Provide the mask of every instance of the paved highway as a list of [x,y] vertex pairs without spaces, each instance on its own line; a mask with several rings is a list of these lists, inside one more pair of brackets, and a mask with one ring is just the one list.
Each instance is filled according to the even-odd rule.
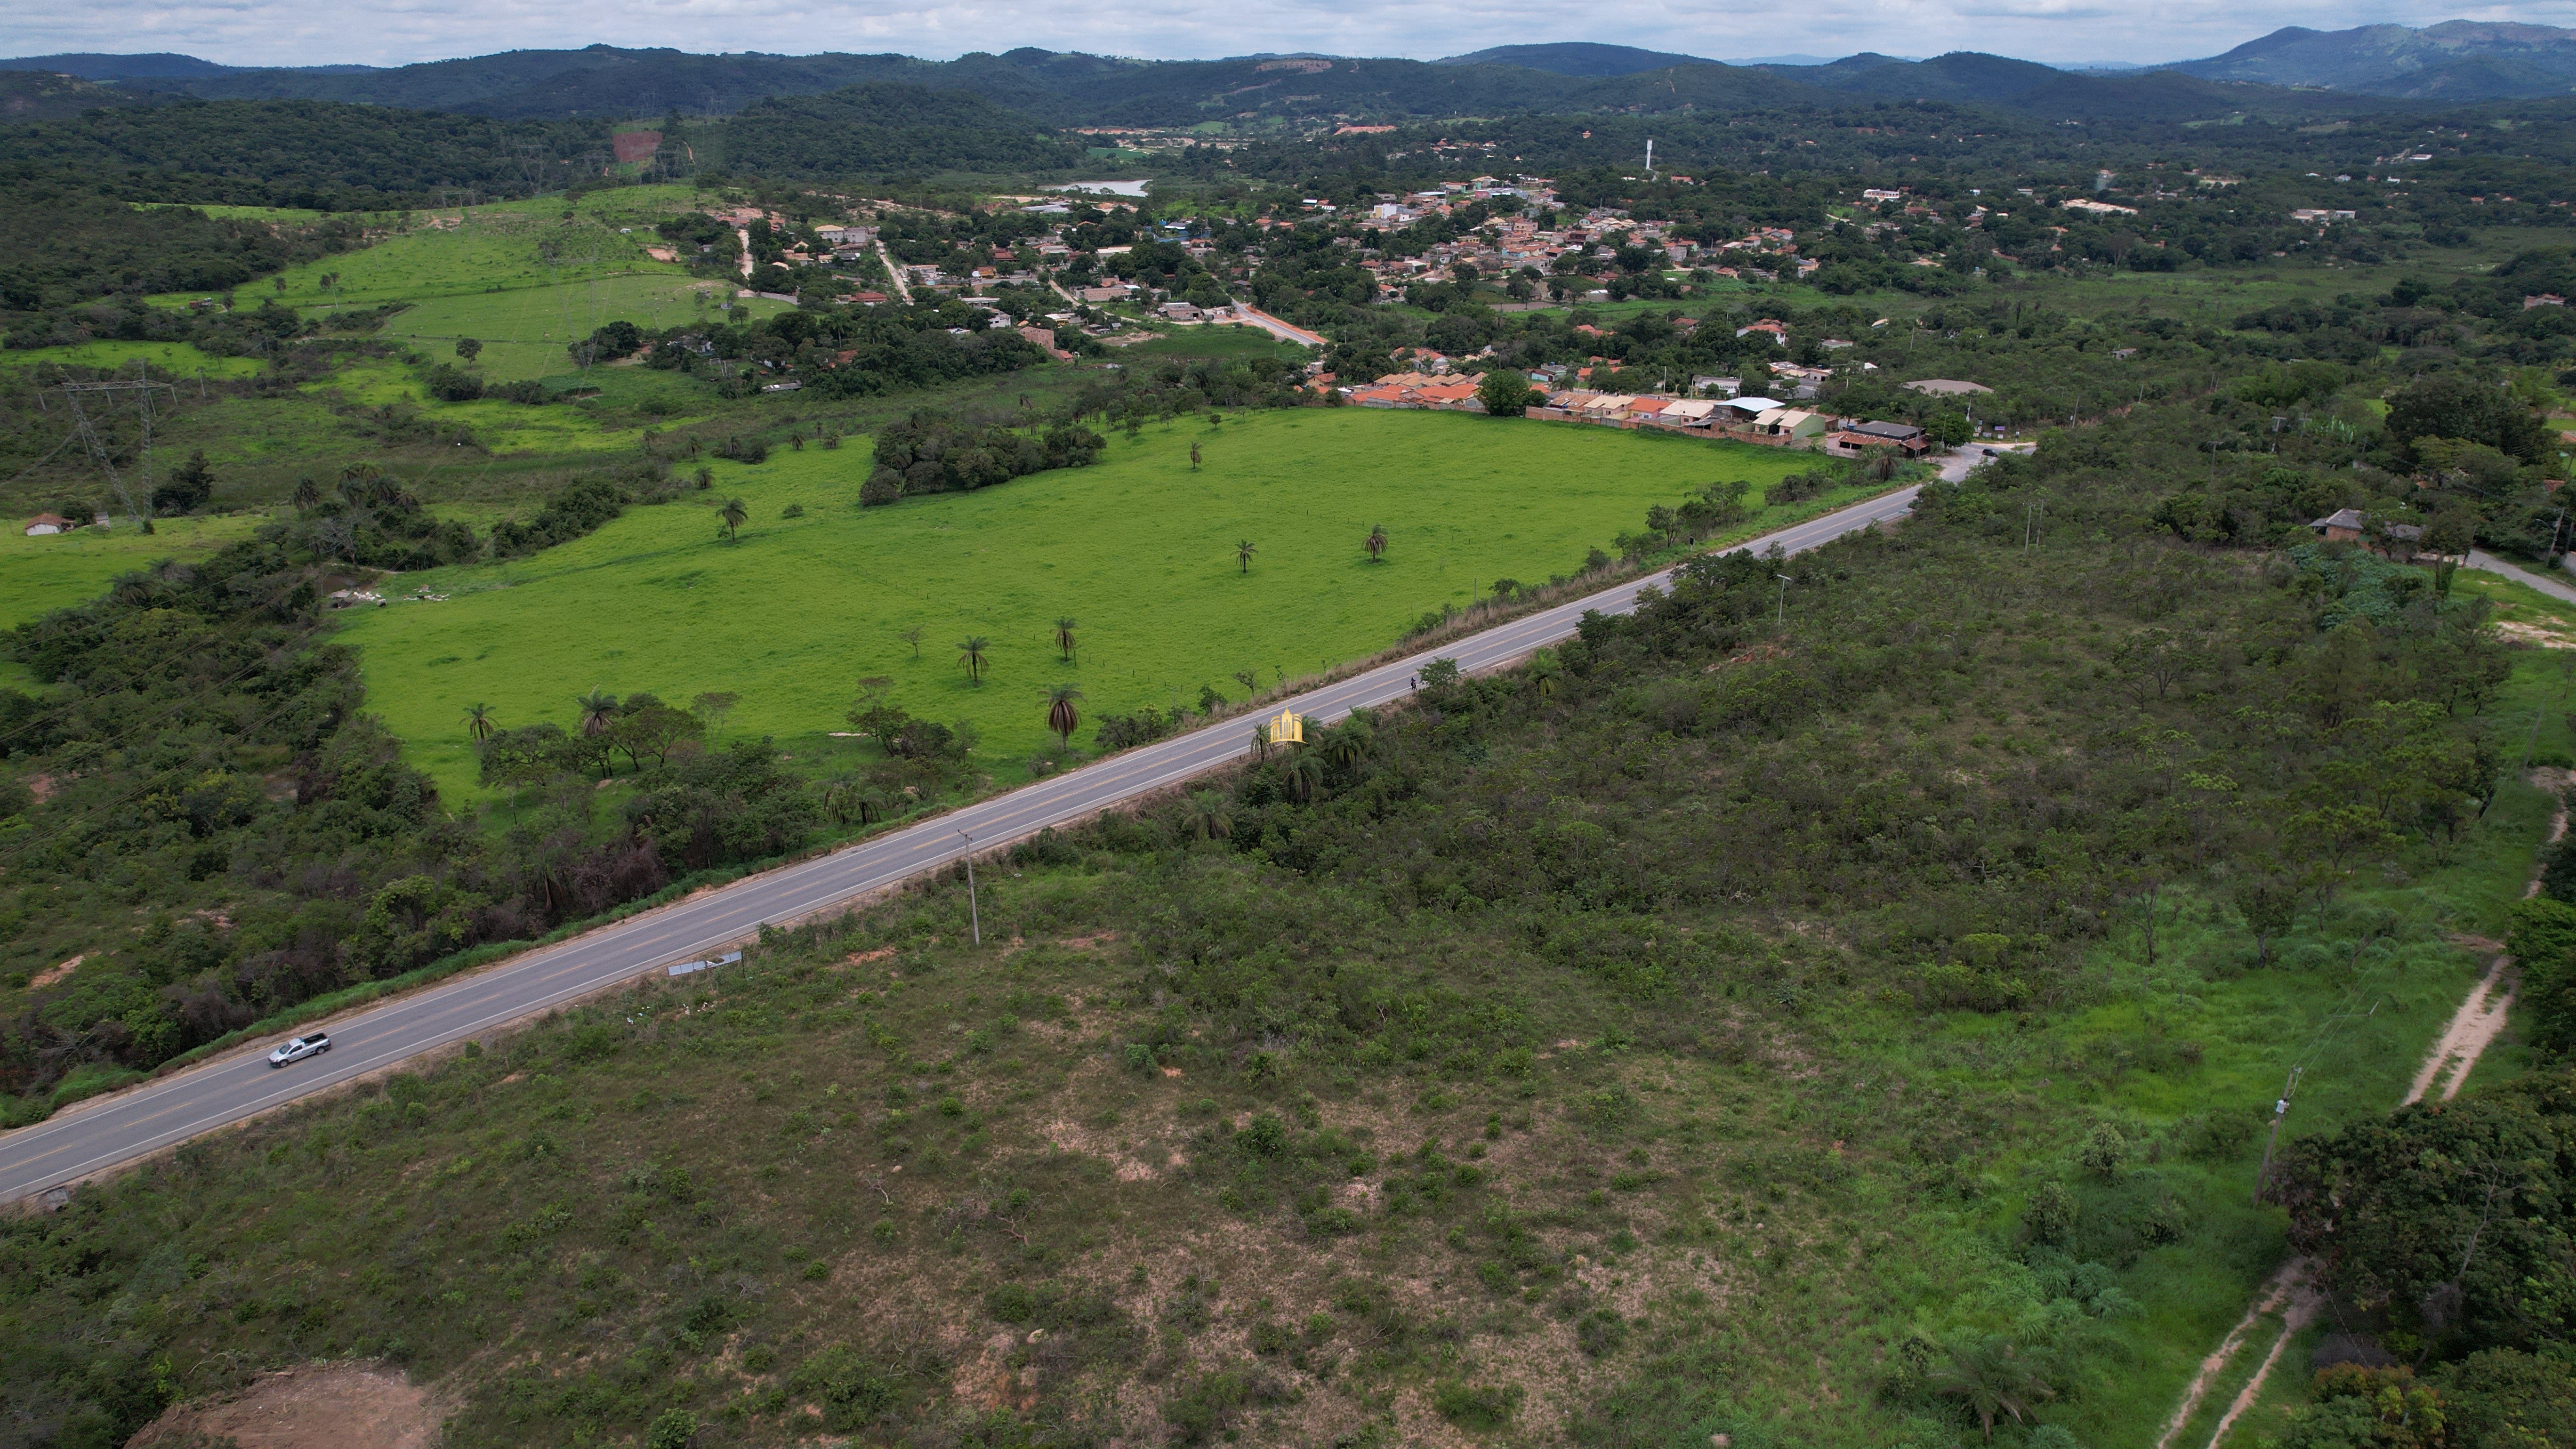
[[[330,1026],[332,1051],[279,1070],[266,1065],[267,1041],[65,1112],[45,1122],[0,1135],[0,1202],[11,1201],[138,1158],[339,1083],[752,936],[762,923],[793,920],[949,864],[967,845],[986,850],[1213,770],[1246,754],[1254,718],[1239,716],[1057,776],[829,854],[773,870],[368,1008]],[[1659,572],[1298,695],[1289,705],[1321,724],[1405,695],[1411,679],[1434,657],[1449,657],[1470,672],[1499,667],[1571,635],[1584,611],[1627,612],[1641,588],[1668,580]],[[1910,487],[1750,541],[1741,547],[1802,551],[1907,511],[1917,489]],[[1942,471],[1957,477],[1969,464],[1959,457]]]

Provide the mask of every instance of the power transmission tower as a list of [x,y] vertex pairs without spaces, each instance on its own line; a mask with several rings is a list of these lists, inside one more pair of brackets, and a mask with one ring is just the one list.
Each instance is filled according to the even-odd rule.
[[148,365],[138,360],[138,379],[81,383],[70,381],[67,375],[60,387],[74,416],[77,432],[107,476],[128,517],[145,532],[152,532],[149,516],[136,504],[134,495],[115,468],[110,451],[81,402],[85,395],[102,399],[109,410],[114,408],[118,395],[130,393],[135,397],[141,427],[136,466],[137,481],[148,508],[150,496],[149,468],[155,392],[169,391],[175,404],[177,390],[174,384],[152,382],[148,377]]

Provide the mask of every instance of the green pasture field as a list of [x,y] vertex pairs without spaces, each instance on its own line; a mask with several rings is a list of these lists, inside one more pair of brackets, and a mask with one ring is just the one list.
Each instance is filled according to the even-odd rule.
[[262,364],[254,358],[216,356],[186,343],[139,341],[97,340],[70,347],[0,351],[0,368],[37,368],[66,367],[129,371],[138,360],[146,364],[154,375],[177,383],[195,380],[201,372],[208,380],[255,376]]
[[388,322],[380,336],[411,343],[434,361],[454,361],[454,343],[469,336],[486,344],[475,363],[488,379],[499,381],[552,377],[576,371],[566,348],[608,322],[625,319],[647,330],[718,321],[715,304],[729,301],[739,312],[762,318],[793,307],[767,298],[737,298],[725,282],[660,271],[621,274],[492,292],[435,296],[411,306]]
[[1302,363],[1314,355],[1311,349],[1284,343],[1262,329],[1244,324],[1178,327],[1155,338],[1120,350],[1120,358],[1146,358],[1213,359],[1231,361],[1270,357]]
[[[301,226],[314,224],[334,214],[315,209],[242,205],[198,204],[179,202],[145,202],[134,204],[137,210],[185,209],[197,211],[211,218],[221,220],[258,220],[278,225]],[[353,218],[362,218],[367,214],[352,214]]]
[[[467,703],[490,703],[504,725],[573,720],[573,698],[594,687],[684,701],[711,689],[742,696],[729,728],[811,749],[844,724],[860,678],[886,677],[893,700],[919,716],[975,723],[997,779],[1018,779],[1027,756],[1047,746],[1045,689],[1064,682],[1085,690],[1084,716],[1196,702],[1202,683],[1241,700],[1240,670],[1265,686],[1386,647],[1424,611],[1478,599],[1502,576],[1533,583],[1577,570],[1587,549],[1642,526],[1645,510],[1719,478],[1767,484],[1810,460],[1774,449],[1454,415],[1352,409],[1243,414],[1214,427],[1196,418],[1113,439],[1104,464],[861,512],[855,500],[870,459],[864,446],[777,452],[757,468],[712,459],[714,490],[630,513],[592,536],[523,561],[405,576],[396,593],[425,586],[448,600],[358,611],[342,636],[364,650],[370,699],[452,801],[478,798],[473,756],[456,719]],[[990,640],[986,681],[970,686],[955,644],[970,634]],[[752,517],[737,543],[722,540],[713,506],[739,495]],[[1058,616],[1080,620],[1078,660],[1062,662],[1049,639]],[[1381,523],[1394,540],[1384,563],[1370,564],[1360,544]],[[1236,542],[1258,545],[1249,573],[1237,567]],[[897,631],[924,628],[918,659]],[[1190,470],[1190,443],[1204,448],[1205,468]],[[1798,506],[1815,512],[1848,494]]]
[[[650,199],[630,196],[615,215],[578,208],[567,222],[559,198],[417,214],[409,226],[366,247],[296,265],[279,273],[283,291],[269,281],[246,284],[236,292],[246,305],[271,296],[300,310],[361,306],[585,281],[629,271],[684,275],[683,266],[649,259],[643,248],[657,242],[645,217],[627,217]],[[194,294],[169,294],[152,300],[182,304]],[[551,243],[553,257],[540,255],[540,243]],[[326,274],[338,279],[326,290],[321,280]],[[655,194],[680,188],[638,188]]]

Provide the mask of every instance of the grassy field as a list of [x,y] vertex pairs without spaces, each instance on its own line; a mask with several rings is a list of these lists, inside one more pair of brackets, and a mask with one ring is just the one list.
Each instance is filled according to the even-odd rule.
[[610,321],[625,320],[647,329],[663,329],[691,322],[713,323],[715,302],[723,300],[756,317],[790,309],[790,305],[763,298],[735,299],[729,285],[667,272],[615,273],[549,285],[527,285],[502,291],[436,296],[420,302],[389,321],[382,335],[410,342],[434,360],[452,361],[455,340],[469,336],[486,343],[477,361],[485,376],[499,382],[574,373],[566,347]]
[[[1069,682],[1086,691],[1085,716],[1196,702],[1202,683],[1241,699],[1240,670],[1265,685],[1385,647],[1422,612],[1479,598],[1501,577],[1533,583],[1577,570],[1587,549],[1642,526],[1645,509],[1719,478],[1766,484],[1807,461],[1775,450],[1453,415],[1349,409],[1250,414],[1212,427],[1196,419],[1113,440],[1104,465],[862,512],[854,500],[869,457],[864,449],[780,451],[758,468],[718,462],[715,490],[630,514],[591,537],[528,560],[403,578],[450,598],[359,612],[344,635],[365,650],[371,700],[453,799],[472,797],[473,758],[456,720],[465,704],[491,703],[504,723],[571,722],[574,697],[594,687],[684,701],[708,689],[741,694],[732,729],[814,744],[843,723],[861,677],[887,677],[895,701],[920,716],[976,723],[993,769],[1005,779],[1045,744],[1046,687]],[[970,634],[989,638],[991,669],[981,687],[970,685],[954,645]],[[739,495],[752,515],[737,543],[721,539],[713,504]],[[1080,620],[1078,661],[1063,663],[1049,641],[1058,616]],[[1359,545],[1377,523],[1393,535],[1385,563],[1371,565]],[[1236,542],[1258,545],[1249,572],[1238,567]],[[897,631],[923,628],[919,658]],[[1207,462],[1194,474],[1186,454],[1196,441]]]
[[154,376],[180,382],[192,381],[201,373],[210,380],[255,376],[263,365],[254,358],[215,356],[186,343],[98,340],[71,347],[28,350],[0,351],[0,368],[47,368],[62,367],[124,370],[129,374],[138,360],[146,364]]
[[252,532],[263,519],[259,514],[157,519],[154,533],[147,537],[121,519],[111,529],[83,528],[68,534],[29,539],[14,524],[0,534],[0,630],[56,609],[95,598],[119,575],[168,559],[188,563]]

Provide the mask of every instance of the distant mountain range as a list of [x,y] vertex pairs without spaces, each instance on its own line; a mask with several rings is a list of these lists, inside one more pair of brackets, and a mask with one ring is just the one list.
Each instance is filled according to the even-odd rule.
[[[402,67],[232,68],[185,55],[63,54],[0,61],[0,70],[55,72],[118,90],[209,98],[337,100],[504,118],[631,117],[733,114],[765,98],[823,94],[856,85],[895,83],[969,92],[1043,126],[1168,126],[1213,121],[1348,119],[1399,121],[1530,112],[1733,110],[1844,104],[1854,98],[1980,103],[2060,118],[2183,119],[2259,106],[2291,113],[2372,97],[2387,106],[2532,98],[2576,93],[2576,30],[2455,20],[2420,30],[2386,24],[2330,33],[2290,27],[2215,57],[2157,68],[2060,67],[1965,51],[1916,61],[1867,52],[1825,62],[1803,54],[1729,63],[1597,42],[1504,46],[1432,62],[1316,56],[1252,56],[1210,61],[1138,61],[1030,48],[933,63],[898,54],[704,55],[669,49],[528,50]],[[73,103],[72,94],[27,96],[19,103],[45,110]]]
[[2564,95],[2576,90],[2576,30],[2524,24],[2449,21],[2419,30],[2391,24],[2328,33],[2290,26],[2210,59],[2180,63],[2168,68],[2206,79],[2327,88],[2374,95],[2455,102]]

